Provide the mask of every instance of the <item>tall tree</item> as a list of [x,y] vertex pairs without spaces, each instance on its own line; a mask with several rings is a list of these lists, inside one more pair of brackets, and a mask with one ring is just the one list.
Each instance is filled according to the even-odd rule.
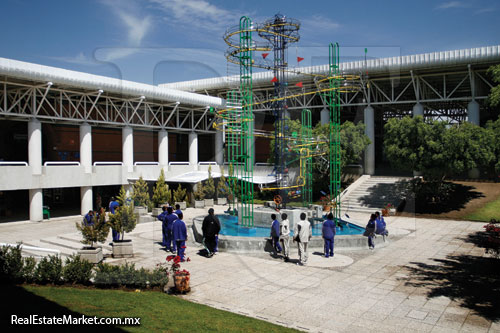
[[143,206],[147,207],[149,203],[150,199],[148,186],[146,181],[144,181],[142,177],[141,175],[138,181],[134,183],[133,188],[132,200],[134,200],[134,204],[138,206]]
[[222,165],[220,168],[221,176],[219,179],[217,186],[217,197],[222,198],[227,198],[230,192],[230,191],[227,180],[224,174],[224,170]]
[[124,238],[124,233],[133,231],[136,225],[137,221],[137,217],[134,212],[134,206],[132,200],[126,196],[126,191],[122,185],[117,200],[119,202],[120,206],[115,210],[115,214],[110,214],[109,222],[112,228],[121,234],[121,240],[125,239]]
[[212,176],[211,169],[212,171],[211,166],[209,166],[208,171],[208,178],[205,184],[204,185],[203,190],[205,194],[205,198],[209,199],[213,199],[214,197],[215,191],[215,187],[214,180]]
[[153,191],[153,197],[152,199],[155,207],[157,207],[162,204],[166,203],[170,203],[171,199],[171,193],[169,187],[166,183],[165,180],[165,175],[162,167],[158,180],[155,185],[155,187]]
[[488,73],[491,74],[493,81],[498,84],[490,90],[489,101],[492,106],[499,106],[500,104],[500,65],[496,65],[494,66],[493,66],[488,69]]
[[173,191],[173,198],[174,202],[181,202],[185,199],[187,191],[187,190],[182,188],[181,183],[180,185],[179,183],[178,188]]

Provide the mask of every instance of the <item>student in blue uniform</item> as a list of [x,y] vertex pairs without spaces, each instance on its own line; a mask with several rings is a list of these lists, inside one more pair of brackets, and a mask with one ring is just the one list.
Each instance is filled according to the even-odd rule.
[[334,249],[334,239],[336,232],[336,226],[334,221],[333,220],[333,213],[328,213],[327,218],[324,222],[322,228],[322,236],[324,239],[324,254],[326,259],[330,256],[334,257],[333,247]]
[[176,252],[176,245],[175,241],[173,237],[172,229],[174,221],[179,218],[178,217],[174,212],[173,214],[173,208],[169,206],[167,209],[167,213],[164,217],[164,223],[166,226],[167,231],[166,240],[166,249],[172,252]]
[[277,255],[277,253],[281,253],[282,249],[279,243],[280,229],[280,224],[278,220],[276,219],[276,215],[272,213],[271,218],[273,220],[271,228],[271,233],[273,249],[274,249],[275,255]]
[[166,225],[167,224],[163,223],[165,217],[167,213],[167,207],[165,204],[162,208],[162,213],[159,214],[157,218],[158,218],[158,220],[162,221],[162,246],[166,247],[167,231]]
[[173,223],[172,230],[173,234],[173,238],[175,241],[177,249],[177,254],[181,259],[181,261],[185,261],[185,257],[184,254],[186,246],[185,243],[187,239],[187,229],[185,223],[182,219],[183,219],[183,215],[181,211],[178,216],[178,220],[177,218]]
[[371,214],[370,219],[365,229],[364,236],[368,236],[368,241],[369,249],[374,249],[375,245],[373,240],[375,236],[376,230],[376,216],[375,214]]
[[382,217],[379,211],[375,212],[376,218],[376,234],[386,236],[388,235],[388,231],[386,229],[386,223],[383,216]]
[[90,211],[84,216],[84,222],[86,226],[90,226],[95,224],[93,222],[94,212],[92,210],[88,210]]
[[[115,210],[120,206],[118,202],[116,201],[114,197],[111,197],[109,206],[109,210],[111,214],[115,214]],[[112,230],[112,236],[113,242],[119,241],[120,239],[120,234],[116,231],[113,228]]]
[[177,204],[175,205],[175,209],[176,209],[174,213],[179,216],[179,214],[182,214],[182,212],[180,208],[180,206],[181,205]]

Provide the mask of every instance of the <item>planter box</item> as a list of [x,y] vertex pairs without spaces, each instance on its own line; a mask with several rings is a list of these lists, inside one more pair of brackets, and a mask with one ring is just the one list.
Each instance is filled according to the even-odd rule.
[[205,205],[207,207],[212,207],[214,204],[214,199],[204,199]]
[[205,201],[203,200],[197,201],[199,200],[195,200],[195,208],[204,208],[205,206]]
[[227,198],[223,197],[225,198],[217,198],[217,205],[226,205],[227,203]]
[[134,208],[134,213],[140,215],[145,215],[149,212],[148,211],[147,207],[137,206],[135,207]]
[[132,240],[124,240],[126,241],[113,242],[113,258],[128,258],[133,257],[133,251]]
[[152,216],[155,217],[156,217],[161,214],[163,210],[161,209],[163,208],[153,208],[152,212]]
[[100,248],[86,248],[82,249],[77,252],[80,256],[82,260],[86,260],[90,262],[91,263],[96,264],[102,261],[103,259],[103,255],[102,248],[98,247]]
[[184,201],[182,202],[175,202],[175,205],[179,204],[181,210],[185,210],[187,207],[186,202]]

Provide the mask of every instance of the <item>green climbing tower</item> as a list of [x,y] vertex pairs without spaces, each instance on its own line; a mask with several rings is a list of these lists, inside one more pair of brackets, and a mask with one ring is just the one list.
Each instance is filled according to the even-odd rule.
[[307,109],[302,110],[301,135],[302,142],[300,151],[301,161],[303,169],[303,174],[301,175],[304,180],[304,185],[302,191],[303,206],[308,207],[312,202],[312,147],[311,145],[313,140],[312,131],[312,122],[311,111]]
[[340,219],[341,211],[341,203],[340,199],[341,189],[341,157],[340,134],[340,92],[339,57],[339,47],[338,42],[334,44],[330,43],[329,48],[329,89],[327,95],[327,101],[330,109],[329,130],[329,162],[330,184],[329,188],[331,199],[333,199],[334,203],[332,210],[334,217],[337,221]]
[[240,208],[238,213],[240,226],[253,227],[254,223],[254,214],[253,209],[254,193],[253,186],[254,156],[253,152],[254,146],[254,117],[252,107],[253,100],[252,89],[252,66],[253,62],[252,55],[252,22],[250,18],[244,16],[240,18],[239,46],[240,50],[239,54],[240,76],[241,111],[240,150],[238,167],[239,171],[238,174],[241,181],[241,197]]

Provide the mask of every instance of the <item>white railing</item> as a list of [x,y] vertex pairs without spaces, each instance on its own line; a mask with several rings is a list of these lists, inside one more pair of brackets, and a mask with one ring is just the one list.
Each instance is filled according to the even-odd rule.
[[217,165],[217,162],[213,161],[205,161],[201,162],[198,162],[198,165]]
[[80,162],[76,161],[48,161],[44,163],[44,166],[66,166],[70,165],[76,166],[80,166]]
[[190,162],[169,162],[169,166],[172,165],[190,165]]
[[134,166],[143,165],[159,165],[159,162],[134,162]]
[[274,165],[270,163],[259,162],[254,164],[256,165],[254,166],[272,166]]
[[119,165],[123,166],[123,162],[115,161],[117,162],[95,162],[94,161],[93,166],[104,166],[115,165]]
[[28,166],[28,164],[27,162],[19,161],[0,161],[0,166]]

